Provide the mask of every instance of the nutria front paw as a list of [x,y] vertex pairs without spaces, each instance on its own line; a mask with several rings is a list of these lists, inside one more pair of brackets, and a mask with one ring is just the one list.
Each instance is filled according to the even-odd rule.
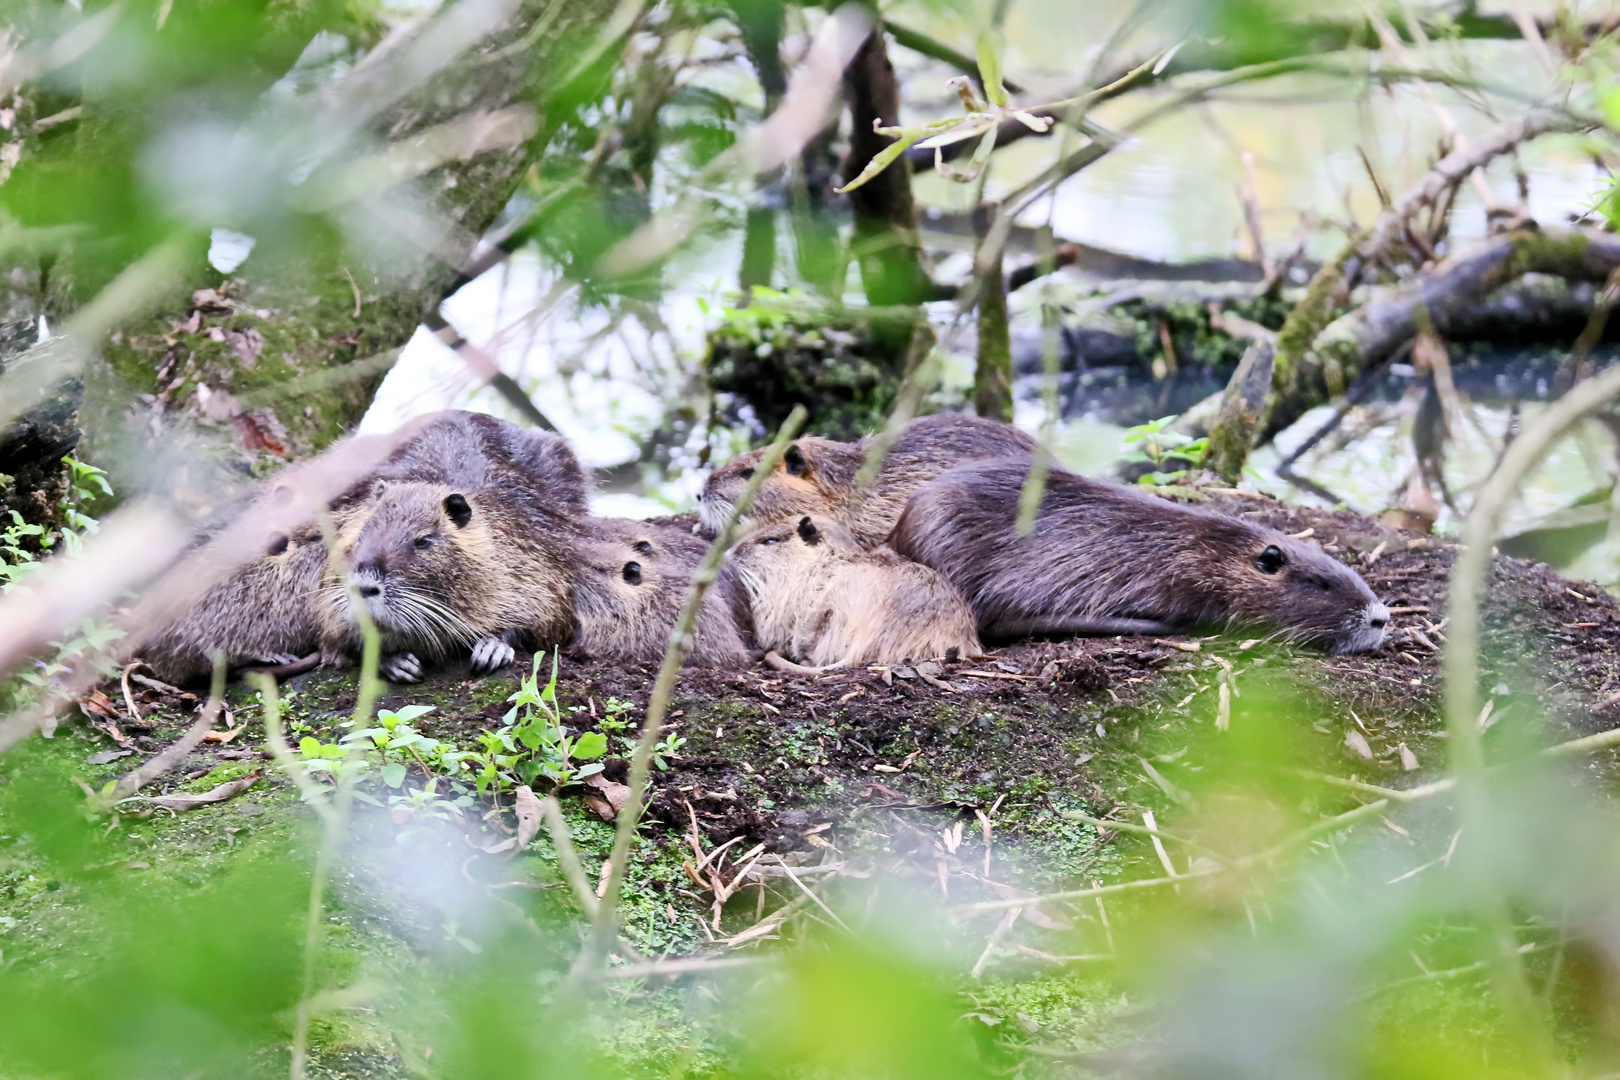
[[490,674],[510,664],[515,658],[515,649],[501,636],[493,636],[480,639],[473,646],[471,657],[471,672],[475,677]]
[[382,657],[379,663],[379,674],[390,683],[414,683],[422,681],[423,675],[421,662],[414,654],[406,652]]
[[302,657],[296,654],[288,653],[267,653],[251,658],[243,666],[283,666],[298,662]]

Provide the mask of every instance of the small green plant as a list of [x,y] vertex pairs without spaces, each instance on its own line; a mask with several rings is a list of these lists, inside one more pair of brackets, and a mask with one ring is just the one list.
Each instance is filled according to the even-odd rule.
[[1186,476],[1197,468],[1207,446],[1207,438],[1195,439],[1171,430],[1170,426],[1178,417],[1170,416],[1151,421],[1128,429],[1124,437],[1124,443],[1137,447],[1124,459],[1129,462],[1152,464],[1153,470],[1139,478],[1138,483],[1150,486],[1159,486],[1171,483]]
[[483,752],[474,759],[483,765],[476,775],[477,789],[481,794],[493,788],[497,793],[520,783],[532,786],[543,779],[555,791],[602,771],[600,760],[608,751],[608,737],[597,731],[587,731],[574,738],[566,733],[556,695],[558,657],[554,651],[550,679],[543,688],[537,681],[542,655],[535,655],[531,674],[523,680],[517,692],[507,699],[513,705],[503,718],[503,727],[479,735]]

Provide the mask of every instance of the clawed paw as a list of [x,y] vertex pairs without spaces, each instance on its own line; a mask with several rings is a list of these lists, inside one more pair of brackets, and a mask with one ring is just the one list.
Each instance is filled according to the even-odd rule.
[[515,658],[515,649],[501,637],[487,637],[481,639],[474,644],[471,657],[471,670],[473,675],[480,676],[499,670],[512,662]]
[[423,671],[420,660],[413,653],[401,653],[383,657],[379,662],[379,672],[385,680],[395,683],[414,683],[422,681]]
[[262,666],[282,666],[294,663],[302,658],[298,655],[287,653],[272,653],[253,658],[250,662],[251,665]]

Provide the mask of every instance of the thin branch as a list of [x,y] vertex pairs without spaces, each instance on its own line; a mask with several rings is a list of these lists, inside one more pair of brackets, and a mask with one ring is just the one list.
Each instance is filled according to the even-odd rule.
[[594,968],[605,957],[617,933],[617,905],[632,842],[643,809],[653,753],[678,675],[692,646],[695,626],[706,592],[718,575],[720,564],[733,543],[738,521],[749,511],[760,490],[804,422],[807,414],[803,406],[795,406],[761,459],[748,486],[728,512],[724,524],[692,578],[692,586],[670,639],[650,696],[646,718],[631,760],[628,795],[618,813],[616,832],[601,900],[597,908],[591,946],[582,952],[574,970],[579,973]]

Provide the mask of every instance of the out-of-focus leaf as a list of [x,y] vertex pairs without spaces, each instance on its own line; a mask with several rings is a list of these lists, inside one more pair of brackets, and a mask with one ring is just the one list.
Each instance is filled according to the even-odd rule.
[[979,35],[977,43],[977,60],[982,82],[991,105],[1006,107],[1009,100],[1003,81],[998,53],[999,45],[992,34],[986,32]]

